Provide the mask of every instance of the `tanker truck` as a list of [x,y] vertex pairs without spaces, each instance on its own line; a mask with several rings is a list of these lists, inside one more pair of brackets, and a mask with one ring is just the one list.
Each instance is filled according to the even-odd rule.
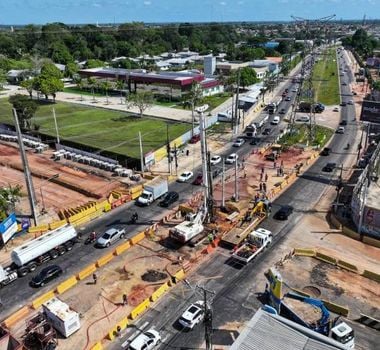
[[68,224],[46,233],[37,238],[29,241],[14,249],[11,253],[11,265],[4,267],[0,266],[0,286],[7,285],[19,277],[22,277],[36,269],[38,265],[62,255],[66,252],[72,250],[73,246],[77,241],[77,233],[74,227]]

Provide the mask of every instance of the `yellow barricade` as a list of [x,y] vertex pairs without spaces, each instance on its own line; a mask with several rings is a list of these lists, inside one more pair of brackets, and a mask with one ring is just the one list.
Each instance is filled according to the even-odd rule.
[[150,298],[151,301],[153,302],[157,300],[160,297],[170,288],[168,284],[169,283],[165,283],[158,288],[158,289],[153,292]]
[[114,256],[113,252],[111,253],[110,253],[102,257],[96,261],[96,263],[97,267],[100,267],[105,265],[109,262],[114,258]]
[[28,232],[30,233],[34,233],[38,232],[47,231],[49,230],[49,226],[48,224],[44,224],[44,225],[35,226],[33,227],[29,227]]
[[380,275],[374,272],[368,270],[364,270],[363,274],[361,275],[363,276],[370,279],[375,281],[379,283],[380,283]]
[[73,215],[68,218],[68,222],[71,223],[75,223],[77,221],[81,220],[85,215],[84,216],[83,212],[79,212],[78,214]]
[[118,256],[119,255],[121,255],[124,251],[128,250],[131,246],[131,243],[128,241],[120,245],[115,249],[114,254]]
[[143,232],[145,231],[141,232],[136,235],[130,239],[130,243],[133,245],[137,244],[138,243],[144,239],[145,237],[145,232]]
[[109,331],[107,335],[108,339],[112,341],[117,335],[117,328],[120,327],[120,330],[124,330],[127,326],[129,322],[128,319],[128,317],[126,317],[118,323],[113,329]]
[[143,186],[141,185],[137,185],[139,186],[135,186],[129,189],[130,194],[133,194],[137,192],[141,192],[143,190]]
[[135,192],[131,194],[131,199],[133,200],[137,198],[141,195],[142,191],[142,190]]
[[70,218],[69,221],[73,226],[78,226],[85,223],[90,221],[92,219],[88,216],[85,216],[83,217],[78,220],[74,221],[70,221]]
[[108,200],[105,200],[101,202],[96,204],[96,208],[99,210],[108,211],[111,209],[111,205]]
[[316,253],[314,249],[306,248],[296,248],[294,249],[295,255],[302,256],[307,256],[314,257]]
[[139,315],[145,311],[150,305],[150,300],[148,299],[146,299],[131,311],[131,313],[129,317],[133,320]]
[[96,344],[92,346],[90,350],[103,350],[103,347],[101,342],[97,342]]
[[97,268],[96,268],[95,264],[92,264],[86,267],[86,268],[82,270],[78,273],[77,277],[79,280],[83,280],[84,279],[96,271]]
[[20,309],[3,321],[3,325],[7,328],[9,328],[16,323],[27,316],[31,310],[30,310],[29,306],[24,306],[24,307]]
[[328,255],[317,252],[315,256],[318,259],[327,263],[331,264],[336,265],[337,262],[335,258],[328,256]]
[[32,303],[32,305],[35,310],[39,308],[43,303],[55,297],[55,293],[54,291],[50,291],[35,299]]
[[345,269],[353,272],[358,273],[358,267],[352,264],[342,260],[338,260],[337,262],[337,266],[338,266]]
[[58,285],[56,289],[57,291],[57,293],[61,294],[63,293],[77,284],[77,279],[74,275]]
[[179,281],[180,281],[184,279],[185,277],[185,273],[183,269],[179,270],[174,276],[178,282]]
[[348,317],[349,311],[349,309],[340,305],[324,300],[322,300],[324,304],[328,310],[342,316],[347,317]]
[[64,220],[54,221],[53,222],[49,224],[49,229],[52,230],[56,229],[67,224],[67,220],[65,218]]

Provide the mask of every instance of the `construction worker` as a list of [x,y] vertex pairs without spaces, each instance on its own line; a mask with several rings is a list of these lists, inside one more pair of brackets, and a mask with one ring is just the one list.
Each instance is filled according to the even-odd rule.
[[97,232],[93,231],[91,232],[89,237],[91,241],[95,241],[96,239],[96,233]]
[[94,272],[93,274],[93,284],[96,285],[97,283],[97,276]]
[[122,299],[123,297],[123,303],[124,307],[126,305],[128,305],[128,299],[127,294],[123,294]]
[[208,239],[211,244],[213,241],[213,234],[211,233],[208,234]]

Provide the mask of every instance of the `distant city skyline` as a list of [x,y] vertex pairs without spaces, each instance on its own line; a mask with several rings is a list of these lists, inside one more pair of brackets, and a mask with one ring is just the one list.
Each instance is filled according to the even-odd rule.
[[365,14],[368,19],[380,19],[380,0],[244,0],[110,0],[0,0],[0,25],[34,24],[41,24],[55,22],[61,22],[69,24],[98,23],[119,23],[136,21],[160,23],[171,22],[219,22],[242,21],[291,21],[291,15],[312,19],[328,16],[336,13],[336,19],[362,19]]

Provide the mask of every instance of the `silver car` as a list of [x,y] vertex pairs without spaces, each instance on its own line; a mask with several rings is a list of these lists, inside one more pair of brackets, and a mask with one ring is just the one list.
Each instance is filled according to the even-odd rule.
[[102,236],[97,239],[96,244],[97,246],[102,247],[108,247],[117,240],[120,239],[124,238],[125,234],[125,229],[110,228]]

